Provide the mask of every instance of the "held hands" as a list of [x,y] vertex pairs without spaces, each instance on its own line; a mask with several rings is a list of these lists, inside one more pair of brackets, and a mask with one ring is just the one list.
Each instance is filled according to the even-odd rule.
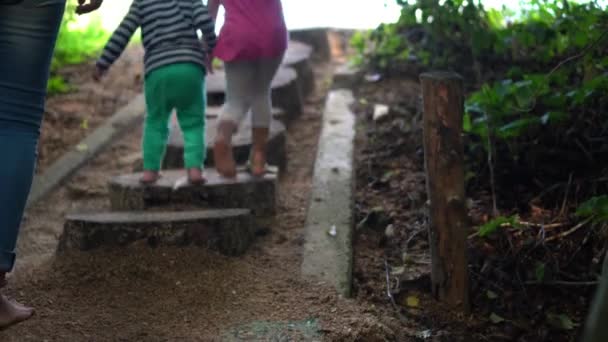
[[210,54],[206,54],[204,61],[205,67],[207,71],[208,74],[212,74],[214,73],[213,66],[213,58]]
[[99,81],[105,76],[106,70],[96,66],[93,73],[93,79],[97,82],[101,82]]
[[85,14],[92,12],[98,9],[102,4],[103,0],[78,0],[78,5],[75,11],[78,15]]

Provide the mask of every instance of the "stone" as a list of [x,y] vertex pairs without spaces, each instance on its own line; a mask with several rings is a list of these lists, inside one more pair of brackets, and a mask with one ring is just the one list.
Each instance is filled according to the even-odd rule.
[[322,132],[320,137],[312,184],[311,197],[305,225],[305,240],[302,264],[301,268],[303,275],[325,281],[334,286],[339,294],[348,297],[352,294],[352,274],[354,217],[353,213],[354,203],[354,159],[355,117],[349,108],[354,102],[353,92],[348,90],[334,90],[329,92],[323,114]]
[[249,210],[243,209],[226,209],[222,210],[185,211],[177,212],[115,212],[79,213],[67,215],[63,233],[60,238],[57,251],[60,254],[70,250],[87,251],[102,247],[115,247],[126,246],[137,241],[145,241],[152,247],[161,246],[183,246],[194,245],[218,251],[226,255],[235,256],[243,254],[251,244],[253,240],[253,221]]
[[[278,70],[271,84],[272,92],[272,106],[283,110],[285,113],[284,122],[289,123],[302,114],[303,106],[302,96],[298,82],[297,72],[293,68],[282,66]],[[219,106],[223,104],[225,100],[225,91],[226,87],[225,74],[224,70],[216,70],[213,74],[207,75],[206,80],[207,100],[209,106]]]
[[382,104],[375,104],[374,107],[373,116],[373,120],[375,121],[379,121],[383,118],[387,116],[389,113],[389,106]]
[[[269,140],[267,144],[267,158],[268,164],[277,166],[282,171],[287,168],[286,137],[286,128],[280,121],[273,118],[271,121]],[[184,164],[183,161],[184,145],[182,133],[175,116],[172,116],[170,135],[163,164],[163,169],[174,169],[183,168]],[[236,162],[240,164],[248,163],[250,151],[252,145],[251,122],[250,114],[249,114],[242,122],[237,132],[233,137],[233,153]],[[207,146],[207,155],[205,165],[210,166],[214,165],[213,154],[213,145],[217,130],[218,116],[220,109],[219,107],[209,107],[207,112],[206,121],[206,135],[205,139]],[[282,116],[282,111],[276,110],[273,112],[277,116]]]
[[305,29],[290,30],[289,33],[291,39],[307,44],[313,48],[315,57],[322,61],[329,61],[332,57],[327,28],[307,28]]
[[344,63],[337,67],[334,73],[332,83],[332,89],[342,89],[340,88],[353,89],[362,79],[362,74],[361,70],[357,67],[353,65],[348,63]]
[[312,49],[309,45],[295,41],[290,41],[282,63],[285,66],[292,67],[296,71],[300,88],[301,95],[305,97],[311,94],[315,87],[314,74],[311,61]]
[[198,208],[241,208],[250,209],[254,215],[262,217],[273,216],[276,212],[277,184],[277,174],[268,174],[261,178],[252,177],[249,173],[242,171],[238,172],[237,178],[233,180],[222,177],[213,169],[205,169],[205,176],[208,183],[200,185],[192,185],[187,183],[185,170],[170,170],[162,172],[162,177],[153,185],[142,185],[139,181],[141,174],[137,173],[117,176],[111,179],[108,186],[111,209],[117,211],[139,211],[162,207],[182,205],[189,205]]

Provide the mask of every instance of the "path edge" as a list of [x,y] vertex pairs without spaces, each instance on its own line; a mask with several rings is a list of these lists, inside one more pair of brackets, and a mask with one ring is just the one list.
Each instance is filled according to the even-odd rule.
[[339,294],[345,297],[352,297],[352,283],[354,216],[354,156],[356,125],[355,115],[349,107],[355,102],[352,90],[345,88],[333,88],[328,94],[323,112],[322,124],[313,176],[313,181],[305,225],[305,241],[301,271],[304,276],[327,282],[334,286]]
[[[143,94],[138,94],[135,98],[117,111],[100,126],[87,136],[76,146],[65,153],[58,159],[46,170],[42,173],[34,176],[33,182],[27,204],[28,209],[57,188],[67,179],[106,148],[110,143],[124,135],[132,128],[143,121],[145,110],[145,102]],[[83,147],[78,150],[78,146]]]

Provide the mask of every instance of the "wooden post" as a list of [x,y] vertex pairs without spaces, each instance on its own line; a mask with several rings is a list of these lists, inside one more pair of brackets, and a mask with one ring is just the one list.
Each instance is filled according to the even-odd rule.
[[432,290],[437,299],[458,310],[469,312],[469,292],[467,259],[466,255],[468,222],[465,202],[463,160],[463,149],[461,136],[464,107],[463,80],[458,74],[444,72],[423,73],[421,77],[424,111],[424,148],[428,198],[430,202],[429,217],[429,235],[432,263]]

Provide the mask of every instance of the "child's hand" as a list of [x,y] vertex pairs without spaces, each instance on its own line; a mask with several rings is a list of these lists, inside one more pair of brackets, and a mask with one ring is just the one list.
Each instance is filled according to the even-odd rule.
[[105,75],[106,71],[99,67],[95,67],[93,74],[93,79],[97,82],[99,82],[104,75]]
[[207,71],[208,74],[212,74],[214,73],[213,66],[213,57],[209,54],[207,54],[204,61],[205,67]]

